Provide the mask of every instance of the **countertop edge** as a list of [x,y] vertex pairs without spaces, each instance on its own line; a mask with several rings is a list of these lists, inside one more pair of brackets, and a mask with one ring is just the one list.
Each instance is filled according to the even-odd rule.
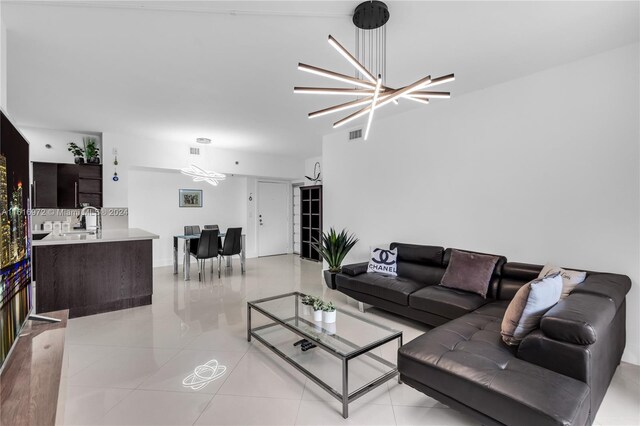
[[138,228],[126,228],[128,229],[110,230],[103,231],[102,238],[83,239],[73,238],[65,239],[59,236],[53,236],[53,239],[48,239],[50,236],[44,238],[39,240],[32,240],[31,243],[32,247],[75,244],[92,244],[97,243],[120,242],[159,239],[159,235],[154,234]]

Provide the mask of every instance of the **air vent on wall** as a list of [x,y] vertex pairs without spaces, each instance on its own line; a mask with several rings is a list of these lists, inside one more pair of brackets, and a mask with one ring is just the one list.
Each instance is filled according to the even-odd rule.
[[193,155],[200,155],[200,148],[196,147],[190,147],[190,154]]
[[358,129],[349,132],[349,141],[350,141],[363,138],[362,137],[362,129]]

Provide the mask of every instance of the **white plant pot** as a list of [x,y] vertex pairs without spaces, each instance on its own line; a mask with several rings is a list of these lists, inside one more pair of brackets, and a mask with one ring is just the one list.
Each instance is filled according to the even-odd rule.
[[313,311],[311,306],[309,305],[302,305],[302,315],[309,316],[311,315]]
[[337,311],[335,310],[331,312],[323,311],[322,316],[322,321],[326,323],[335,323],[336,319],[336,315]]
[[316,321],[321,322],[323,318],[323,311],[321,310],[314,310],[313,313],[313,320]]

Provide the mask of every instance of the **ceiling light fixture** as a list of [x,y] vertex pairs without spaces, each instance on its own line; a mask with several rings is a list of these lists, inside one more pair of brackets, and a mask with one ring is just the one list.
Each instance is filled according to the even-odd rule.
[[219,182],[226,179],[226,175],[219,173],[211,171],[207,171],[193,164],[189,168],[185,168],[181,169],[181,173],[188,176],[192,177],[194,182],[206,182],[214,186],[217,186]]
[[197,138],[196,141],[197,143],[202,144],[209,144],[211,143],[211,139],[207,138]]
[[387,5],[380,1],[366,1],[356,7],[353,17],[353,22],[356,27],[356,52],[355,56],[350,53],[334,38],[329,34],[328,41],[356,70],[355,77],[349,76],[302,63],[298,64],[297,69],[358,87],[351,88],[294,87],[294,93],[311,94],[357,96],[358,99],[309,113],[308,117],[313,118],[357,107],[364,107],[354,113],[334,123],[335,128],[368,114],[364,140],[368,137],[375,110],[392,102],[397,104],[399,99],[405,99],[428,105],[430,99],[447,99],[451,96],[450,92],[437,92],[424,89],[455,80],[453,74],[435,78],[426,77],[399,89],[394,89],[385,85],[386,71],[386,24],[390,16]]

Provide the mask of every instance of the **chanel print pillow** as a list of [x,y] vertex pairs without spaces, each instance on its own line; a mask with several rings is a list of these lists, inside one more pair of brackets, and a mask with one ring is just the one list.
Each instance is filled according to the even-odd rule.
[[367,272],[375,272],[388,275],[397,276],[397,249],[390,250],[378,248],[371,249],[371,254],[368,266]]

